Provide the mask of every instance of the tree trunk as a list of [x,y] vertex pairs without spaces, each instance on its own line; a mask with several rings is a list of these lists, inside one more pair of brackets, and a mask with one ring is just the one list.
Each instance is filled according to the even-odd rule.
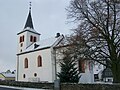
[[120,64],[118,63],[114,63],[112,66],[111,71],[112,69],[113,77],[113,83],[120,83]]

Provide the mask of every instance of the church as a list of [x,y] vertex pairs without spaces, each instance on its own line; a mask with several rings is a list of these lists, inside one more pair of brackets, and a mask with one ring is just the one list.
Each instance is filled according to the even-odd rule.
[[[57,79],[56,73],[59,72],[60,72],[60,68],[59,63],[56,63],[56,61],[57,55],[56,55],[54,47],[58,46],[60,43],[64,38],[64,36],[57,33],[57,35],[47,39],[41,40],[40,41],[40,36],[41,34],[34,29],[34,27],[31,12],[31,5],[29,8],[28,16],[24,27],[23,30],[17,33],[18,38],[17,41],[17,64],[16,81],[33,82],[55,82],[53,81]],[[81,74],[80,82],[87,83],[92,83],[94,80],[93,67],[91,66],[90,68],[89,62],[85,62],[83,66],[84,66],[84,72],[82,73]]]

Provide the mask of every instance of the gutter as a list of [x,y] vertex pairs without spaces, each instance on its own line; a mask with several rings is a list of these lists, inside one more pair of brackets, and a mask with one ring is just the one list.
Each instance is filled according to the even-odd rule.
[[55,78],[53,79],[57,80],[57,70],[56,57],[56,48],[55,47],[60,44],[61,40],[62,41],[64,37],[62,34],[61,36],[59,36],[57,40],[51,47],[51,51],[52,55],[50,56],[52,56],[52,60],[54,60],[54,69],[55,71],[54,70],[55,74]]

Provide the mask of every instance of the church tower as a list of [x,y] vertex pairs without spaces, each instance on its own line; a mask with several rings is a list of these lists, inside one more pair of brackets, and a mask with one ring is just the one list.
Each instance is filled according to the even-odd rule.
[[16,52],[20,53],[25,52],[28,47],[29,47],[34,43],[38,41],[39,41],[40,34],[39,33],[35,31],[33,24],[31,13],[31,1],[30,3],[29,11],[28,15],[24,28],[21,32],[17,33],[18,37],[18,51]]

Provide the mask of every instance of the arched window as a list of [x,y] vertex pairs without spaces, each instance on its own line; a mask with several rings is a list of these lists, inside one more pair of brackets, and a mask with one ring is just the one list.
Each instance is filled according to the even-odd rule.
[[22,41],[22,37],[20,37],[20,44]]
[[79,71],[82,73],[85,73],[85,60],[79,60],[78,63],[79,67]]
[[25,76],[27,75],[23,74],[23,78],[27,77]]
[[28,60],[29,59],[25,58],[24,65],[25,68],[28,68]]
[[42,57],[39,55],[37,59],[38,68],[39,67],[43,66],[42,65]]
[[24,35],[22,36],[20,36],[20,43],[23,42],[24,42]]
[[33,36],[31,34],[30,39],[30,41],[33,42]]
[[23,34],[22,40],[24,43],[24,36]]
[[34,42],[36,42],[36,37],[34,37]]

